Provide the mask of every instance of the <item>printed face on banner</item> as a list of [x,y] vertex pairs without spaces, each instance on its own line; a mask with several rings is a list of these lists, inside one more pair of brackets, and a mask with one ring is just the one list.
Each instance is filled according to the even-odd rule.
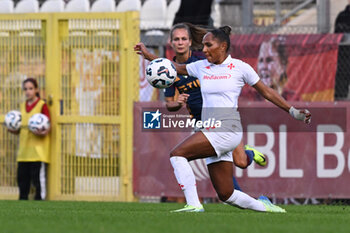
[[273,87],[278,87],[282,75],[286,72],[285,67],[282,66],[280,57],[278,53],[271,43],[269,42],[263,42],[260,47],[258,59],[258,63],[257,68],[258,74],[261,79],[265,84],[265,85]]
[[[252,66],[256,71],[264,83],[274,89],[284,98],[288,101],[334,101],[334,88],[337,65],[338,46],[343,35],[331,34],[308,34],[274,35],[268,34],[264,35],[254,34],[248,35],[231,35],[231,53],[232,57],[242,60]],[[242,90],[240,98],[240,102],[247,100],[250,101],[264,101],[263,97],[255,91],[255,89],[246,85]]]

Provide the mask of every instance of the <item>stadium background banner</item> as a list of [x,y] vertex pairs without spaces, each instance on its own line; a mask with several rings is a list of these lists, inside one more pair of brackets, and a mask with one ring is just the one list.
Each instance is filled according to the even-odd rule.
[[[346,184],[350,179],[350,127],[347,121],[347,117],[350,113],[350,105],[345,102],[340,103],[318,102],[308,103],[296,102],[292,104],[298,107],[307,107],[313,113],[312,125],[307,125],[301,122],[293,120],[289,115],[265,101],[259,102],[241,102],[240,109],[244,134],[243,141],[257,148],[268,157],[268,166],[263,168],[258,167],[254,164],[247,169],[243,170],[235,168],[234,173],[244,191],[256,197],[262,194],[279,198],[290,197],[303,198],[307,197],[324,198],[350,198],[350,190]],[[179,197],[184,196],[175,179],[169,159],[169,151],[192,132],[186,131],[169,132],[161,129],[149,131],[143,129],[143,112],[144,108],[160,109],[164,109],[164,104],[160,102],[135,103],[134,110],[134,140],[133,189],[136,196],[170,196]],[[198,189],[200,197],[217,197],[210,182],[205,163],[201,160],[190,163],[196,176]]]
[[[257,66],[260,47],[263,42],[267,42],[274,38],[278,38],[284,47],[288,58],[287,71],[287,81],[283,88],[290,91],[294,92],[298,99],[291,99],[289,100],[316,101],[334,101],[334,88],[337,63],[338,45],[343,35],[341,34],[314,34],[282,35],[260,34],[248,34],[246,35],[231,35],[231,57],[240,59],[248,63],[257,71]],[[242,91],[241,100],[256,100],[251,92],[256,92],[252,88],[246,85]],[[169,59],[173,58],[174,53],[171,47],[167,46],[166,51],[166,55]]]

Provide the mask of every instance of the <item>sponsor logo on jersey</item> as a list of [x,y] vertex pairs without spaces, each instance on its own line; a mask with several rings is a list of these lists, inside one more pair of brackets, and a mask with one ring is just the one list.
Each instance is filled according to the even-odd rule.
[[198,79],[197,79],[195,80],[194,80],[190,82],[188,82],[185,84],[177,87],[180,93],[185,93],[183,92],[189,91],[193,89],[198,88],[200,87],[200,83]]
[[220,75],[209,75],[211,76],[207,75],[204,75],[203,79],[206,80],[217,80],[226,79],[230,79],[231,77],[231,75],[229,74],[222,74]]

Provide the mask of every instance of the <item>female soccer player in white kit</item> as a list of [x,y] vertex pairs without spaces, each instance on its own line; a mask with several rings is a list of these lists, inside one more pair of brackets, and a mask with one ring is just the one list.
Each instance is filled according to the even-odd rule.
[[[184,192],[188,204],[183,208],[174,212],[203,212],[204,210],[198,199],[195,180],[195,177],[188,161],[200,158],[206,158],[209,174],[213,185],[220,199],[225,203],[245,209],[250,209],[265,212],[285,212],[285,210],[272,204],[266,197],[257,200],[242,192],[234,189],[232,182],[233,166],[232,151],[240,142],[242,138],[242,129],[240,120],[240,116],[237,110],[238,104],[238,98],[242,88],[246,83],[252,86],[265,98],[284,110],[290,113],[295,119],[302,120],[307,124],[311,119],[311,114],[306,110],[297,110],[289,104],[276,92],[262,83],[256,73],[251,66],[240,60],[231,58],[228,52],[230,47],[230,39],[229,37],[231,29],[228,25],[220,28],[209,31],[203,38],[203,51],[207,59],[187,64],[175,64],[178,74],[188,75],[196,77],[200,80],[203,101],[202,118],[203,122],[211,117],[222,122],[221,127],[217,128],[204,129],[191,135],[173,149],[170,153],[170,159],[177,180]],[[148,52],[144,47],[134,47],[147,59],[152,60],[156,57]]]

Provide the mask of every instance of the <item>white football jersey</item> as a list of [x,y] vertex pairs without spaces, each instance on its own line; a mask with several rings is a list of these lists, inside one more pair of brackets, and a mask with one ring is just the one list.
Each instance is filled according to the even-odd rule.
[[220,108],[222,109],[232,109],[237,110],[238,104],[238,98],[245,83],[251,86],[255,85],[259,81],[259,77],[252,67],[248,64],[238,59],[234,59],[229,55],[222,64],[217,65],[208,62],[207,59],[194,62],[186,65],[187,72],[191,76],[197,77],[200,82],[203,101],[203,105],[202,120],[205,120],[212,116],[205,113],[206,109]]

